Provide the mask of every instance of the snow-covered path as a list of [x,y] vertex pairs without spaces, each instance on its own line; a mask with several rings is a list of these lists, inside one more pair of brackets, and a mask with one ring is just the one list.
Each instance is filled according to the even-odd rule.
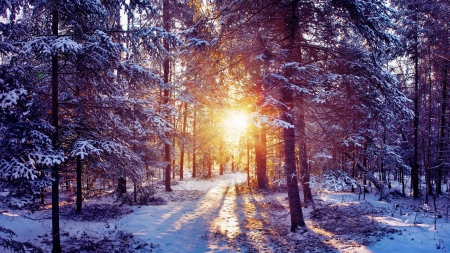
[[[207,192],[198,199],[189,201],[179,202],[171,202],[167,205],[159,206],[144,206],[140,208],[134,207],[134,213],[123,217],[117,221],[117,228],[131,232],[139,238],[145,241],[160,244],[159,249],[165,252],[230,252],[231,248],[227,244],[211,238],[212,233],[218,230],[222,231],[228,231],[231,235],[239,230],[239,216],[236,212],[238,208],[236,200],[236,194],[235,185],[244,183],[246,179],[244,174],[237,173],[223,176],[219,182],[217,180],[213,182],[205,181],[201,190],[207,189]],[[188,184],[183,186],[188,189],[198,186]]]
[[[116,218],[101,222],[95,221],[80,221],[61,219],[61,235],[63,249],[69,249],[72,243],[73,238],[81,238],[85,234],[92,238],[102,239],[115,232],[122,231],[130,233],[143,242],[149,244],[158,252],[232,252],[233,248],[222,238],[216,238],[217,232],[231,236],[239,233],[239,224],[244,219],[244,215],[239,213],[238,203],[236,197],[236,185],[245,183],[246,175],[242,173],[235,173],[221,176],[215,180],[183,181],[173,187],[173,196],[176,197],[182,194],[187,190],[195,190],[203,192],[199,198],[178,202],[170,201],[167,205],[153,206],[131,206],[133,212]],[[12,212],[4,212],[0,217],[0,225],[16,232],[20,241],[28,241],[43,248],[45,252],[51,249],[51,224],[49,210],[32,213],[20,211]],[[94,200],[84,205],[100,203]]]

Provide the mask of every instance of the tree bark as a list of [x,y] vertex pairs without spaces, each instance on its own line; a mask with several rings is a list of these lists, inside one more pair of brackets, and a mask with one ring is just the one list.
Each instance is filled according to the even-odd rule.
[[[259,129],[255,128],[254,140],[255,142],[255,161],[258,186],[261,189],[265,189],[269,188],[267,174],[267,144],[266,127],[263,123]],[[265,111],[263,107],[265,97],[263,93],[263,84],[262,86],[263,81],[258,81],[256,85],[257,93],[259,97],[257,102],[257,106],[261,109],[261,114],[265,115]],[[259,76],[261,75],[260,70],[260,66],[257,67],[258,75]]]
[[247,183],[249,187],[250,185],[250,146],[249,137],[248,134],[246,138],[247,150],[247,164],[246,168],[247,176]]
[[196,168],[196,111],[194,107],[193,124],[193,146],[192,167],[192,177],[195,178],[197,173]]
[[208,149],[207,161],[208,171],[208,178],[211,178],[212,176],[212,168],[211,153],[209,152],[212,152]]
[[[427,152],[426,173],[426,183],[427,187],[426,202],[428,205],[428,195],[433,195],[432,173],[431,172],[432,151],[431,146],[432,148],[432,138],[427,138]],[[431,71],[430,69],[428,74],[429,86],[429,92],[428,97],[429,95],[428,104],[428,133],[432,133],[432,101],[432,86]]]
[[297,103],[297,108],[299,112],[298,114],[297,123],[298,124],[296,128],[298,131],[299,144],[300,158],[300,172],[301,178],[300,178],[303,190],[305,207],[309,204],[314,208],[314,203],[311,190],[309,183],[310,183],[310,173],[306,148],[307,148],[306,141],[306,128],[304,112],[304,103],[303,94],[300,94]]
[[439,164],[437,169],[436,182],[436,194],[442,194],[443,169],[445,157],[445,153],[447,145],[448,145],[445,132],[447,127],[446,115],[447,107],[447,96],[448,76],[449,60],[445,59],[444,61],[443,72],[442,80],[443,80],[442,92],[441,115],[440,123],[439,142],[439,155],[438,153],[439,160]]
[[[285,160],[285,171],[287,178],[287,187],[289,203],[291,223],[290,231],[295,232],[300,227],[304,227],[305,223],[301,207],[301,202],[299,194],[298,180],[296,173],[295,135],[295,127],[293,116],[293,91],[290,87],[290,83],[281,85],[281,99],[283,104],[281,107],[281,119],[293,127],[284,127],[283,132]],[[293,0],[289,5],[288,13],[289,17],[286,24],[286,36],[285,38],[288,43],[285,47],[288,52],[291,61],[296,61],[295,54],[294,48],[296,40],[296,36],[299,26],[299,21],[298,10],[299,0]],[[285,73],[286,77],[290,77],[291,73]]]
[[[413,196],[415,199],[419,198],[419,172],[418,153],[419,131],[418,133],[419,123],[419,88],[418,90],[419,82],[419,66],[418,37],[418,33],[417,28],[415,28],[414,35],[414,40],[416,44],[414,46],[414,53],[413,57],[414,65],[414,115],[413,126],[414,130],[413,153],[413,158],[411,172],[411,181],[413,192]],[[415,14],[414,18],[417,23],[417,14]]]
[[[304,227],[305,223],[301,207],[301,202],[299,194],[298,182],[296,173],[295,140],[295,132],[293,127],[284,127],[283,130],[284,147],[285,159],[285,171],[287,178],[287,187],[291,222],[291,226],[290,230],[294,232],[300,227]],[[282,96],[284,105],[282,111],[281,119],[290,125],[294,127],[294,123],[292,115],[292,91],[285,87],[283,87]]]
[[82,212],[82,164],[81,159],[78,155],[76,158],[76,178],[77,184],[76,203],[76,212]]
[[[167,140],[164,145],[165,155],[165,161],[167,164],[165,170],[165,190],[169,192],[172,191],[170,183],[171,179],[171,162],[170,145]],[[168,32],[170,28],[169,23],[169,0],[164,0],[163,5],[163,25],[164,29]],[[164,60],[163,65],[163,76],[164,82],[168,87],[169,81],[169,75],[170,67],[169,56],[167,55]],[[170,99],[170,95],[169,88],[165,86],[164,91],[164,103],[167,110],[169,103]],[[169,51],[169,43],[165,38],[163,41],[163,45],[166,50]],[[170,117],[168,114],[165,118],[170,122]]]
[[267,151],[266,132],[266,128],[263,124],[259,130],[259,134],[255,134],[255,158],[257,173],[258,187],[261,189],[267,189],[268,187],[267,168],[266,157]]
[[185,101],[184,106],[183,118],[182,135],[183,138],[181,143],[180,162],[180,179],[183,179],[184,168],[184,164],[185,146],[186,129],[187,125],[187,104]]
[[224,174],[224,165],[222,162],[219,167],[219,174],[222,175]]
[[[60,222],[59,201],[59,164],[54,164],[52,170],[52,175],[53,179],[52,186],[52,233],[53,245],[52,252],[57,253],[61,252],[60,227],[59,220]],[[55,52],[51,57],[52,68],[51,70],[52,74],[51,78],[52,90],[52,116],[54,131],[52,138],[52,143],[54,150],[59,150],[59,129],[58,92],[59,84],[58,80],[59,76],[59,72],[58,56]],[[53,36],[58,37],[58,28],[59,20],[58,9],[59,1],[55,1],[53,8],[52,15],[52,32]]]

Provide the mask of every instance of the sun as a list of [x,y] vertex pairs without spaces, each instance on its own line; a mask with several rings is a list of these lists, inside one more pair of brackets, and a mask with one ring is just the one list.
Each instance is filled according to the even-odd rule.
[[239,141],[239,139],[246,131],[248,127],[248,124],[249,116],[246,112],[242,111],[234,110],[229,110],[231,111],[227,111],[223,121],[226,134],[229,141],[235,142]]

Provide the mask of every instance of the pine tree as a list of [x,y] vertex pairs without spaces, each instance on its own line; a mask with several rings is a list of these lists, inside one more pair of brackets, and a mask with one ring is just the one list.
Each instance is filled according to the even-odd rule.
[[[8,152],[1,159],[2,178],[26,180],[34,189],[33,194],[50,184],[53,177],[53,252],[60,252],[58,199],[59,171],[65,167],[57,166],[69,156],[76,160],[78,179],[81,171],[80,161],[90,156],[89,163],[97,163],[95,167],[108,170],[109,178],[130,177],[136,186],[142,180],[146,154],[158,152],[146,142],[148,136],[163,137],[172,127],[158,111],[153,90],[164,86],[163,80],[153,71],[139,61],[143,51],[139,48],[129,46],[134,42],[146,42],[146,46],[154,48],[157,56],[161,53],[158,38],[164,37],[177,42],[176,36],[156,27],[140,27],[125,31],[118,28],[117,14],[122,8],[130,18],[139,11],[151,14],[154,10],[148,1],[126,3],[121,1],[113,2],[72,1],[24,2],[19,1],[3,10],[2,15],[8,18],[8,22],[2,24],[3,54],[2,75],[6,81],[2,83],[0,101],[2,106],[1,117],[6,119],[2,123],[2,139]],[[77,210],[81,210],[81,189],[78,190]],[[122,59],[123,53],[133,53],[134,58]],[[12,129],[20,125],[26,130],[20,133]],[[49,168],[53,168],[53,174],[49,174]],[[155,38],[148,41],[149,35]],[[20,142],[15,141],[21,135]]]

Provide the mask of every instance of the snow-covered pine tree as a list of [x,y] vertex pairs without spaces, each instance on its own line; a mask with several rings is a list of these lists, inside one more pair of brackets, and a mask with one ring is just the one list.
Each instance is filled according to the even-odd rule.
[[420,195],[418,182],[414,177],[423,173],[427,184],[427,194],[442,193],[442,189],[448,169],[449,154],[448,147],[448,81],[449,61],[448,42],[449,30],[448,24],[445,20],[449,12],[449,3],[445,1],[425,1],[417,0],[411,1],[395,0],[392,5],[399,11],[398,27],[397,32],[404,40],[404,58],[398,60],[395,72],[399,75],[402,86],[410,99],[414,101],[411,106],[415,114],[414,120],[403,129],[405,144],[403,150],[404,154],[412,153],[406,156],[414,170],[411,174],[414,194],[416,198]]
[[6,199],[12,205],[21,207],[27,204],[32,204],[35,198],[40,195],[42,189],[51,185],[49,170],[53,165],[61,163],[65,159],[63,153],[52,146],[51,137],[54,130],[49,121],[45,103],[42,99],[43,95],[36,88],[45,75],[32,65],[34,61],[24,65],[19,56],[25,41],[31,40],[32,27],[19,21],[22,16],[30,12],[27,8],[21,9],[20,1],[8,6],[2,6],[0,14],[4,20],[1,24],[1,50],[2,63],[0,67],[0,130],[1,153],[0,158],[0,176],[3,183],[8,184],[3,188],[9,190],[10,198]]
[[[399,40],[393,35],[389,33],[394,26],[393,19],[395,12],[380,1],[331,1],[329,19],[327,34],[335,34],[325,40],[323,55],[318,57],[317,66],[317,75],[309,81],[311,89],[309,116],[314,124],[315,133],[319,128],[322,136],[326,137],[327,149],[332,150],[333,154],[346,154],[346,158],[358,157],[360,153],[364,159],[371,159],[372,164],[377,159],[390,166],[407,167],[400,156],[398,147],[400,136],[397,130],[400,124],[412,116],[412,112],[407,108],[408,100],[398,88],[396,80],[387,70],[388,62],[398,55],[400,48]],[[366,176],[372,180],[377,180],[371,175]],[[386,143],[386,132],[390,137]],[[382,198],[386,196],[380,188]],[[373,17],[378,17],[368,19],[368,13]],[[347,155],[354,151],[356,155]],[[363,174],[372,172],[365,170]],[[373,182],[381,187],[379,182]]]
[[[65,155],[80,159],[95,154],[96,169],[103,169],[110,178],[129,177],[136,183],[140,182],[145,163],[143,154],[151,152],[153,147],[147,145],[147,138],[163,138],[171,126],[160,114],[155,103],[156,90],[165,84],[151,69],[151,55],[144,51],[149,56],[145,65],[135,57],[123,58],[127,54],[140,55],[144,50],[130,50],[125,41],[135,41],[149,45],[161,51],[159,40],[148,40],[149,36],[177,40],[176,36],[156,27],[140,27],[134,30],[117,29],[121,18],[116,16],[122,9],[129,18],[142,12],[150,13],[155,11],[148,1],[85,1],[58,0],[52,1],[17,1],[11,5],[2,5],[2,15],[6,18],[2,26],[2,84],[1,89],[2,119],[2,139],[6,152],[1,166],[5,180],[12,177],[43,181],[38,187],[48,186],[49,176],[42,168],[49,168],[63,161]],[[58,227],[53,229],[54,241],[59,241]],[[57,242],[54,246],[54,252],[61,251]]]

